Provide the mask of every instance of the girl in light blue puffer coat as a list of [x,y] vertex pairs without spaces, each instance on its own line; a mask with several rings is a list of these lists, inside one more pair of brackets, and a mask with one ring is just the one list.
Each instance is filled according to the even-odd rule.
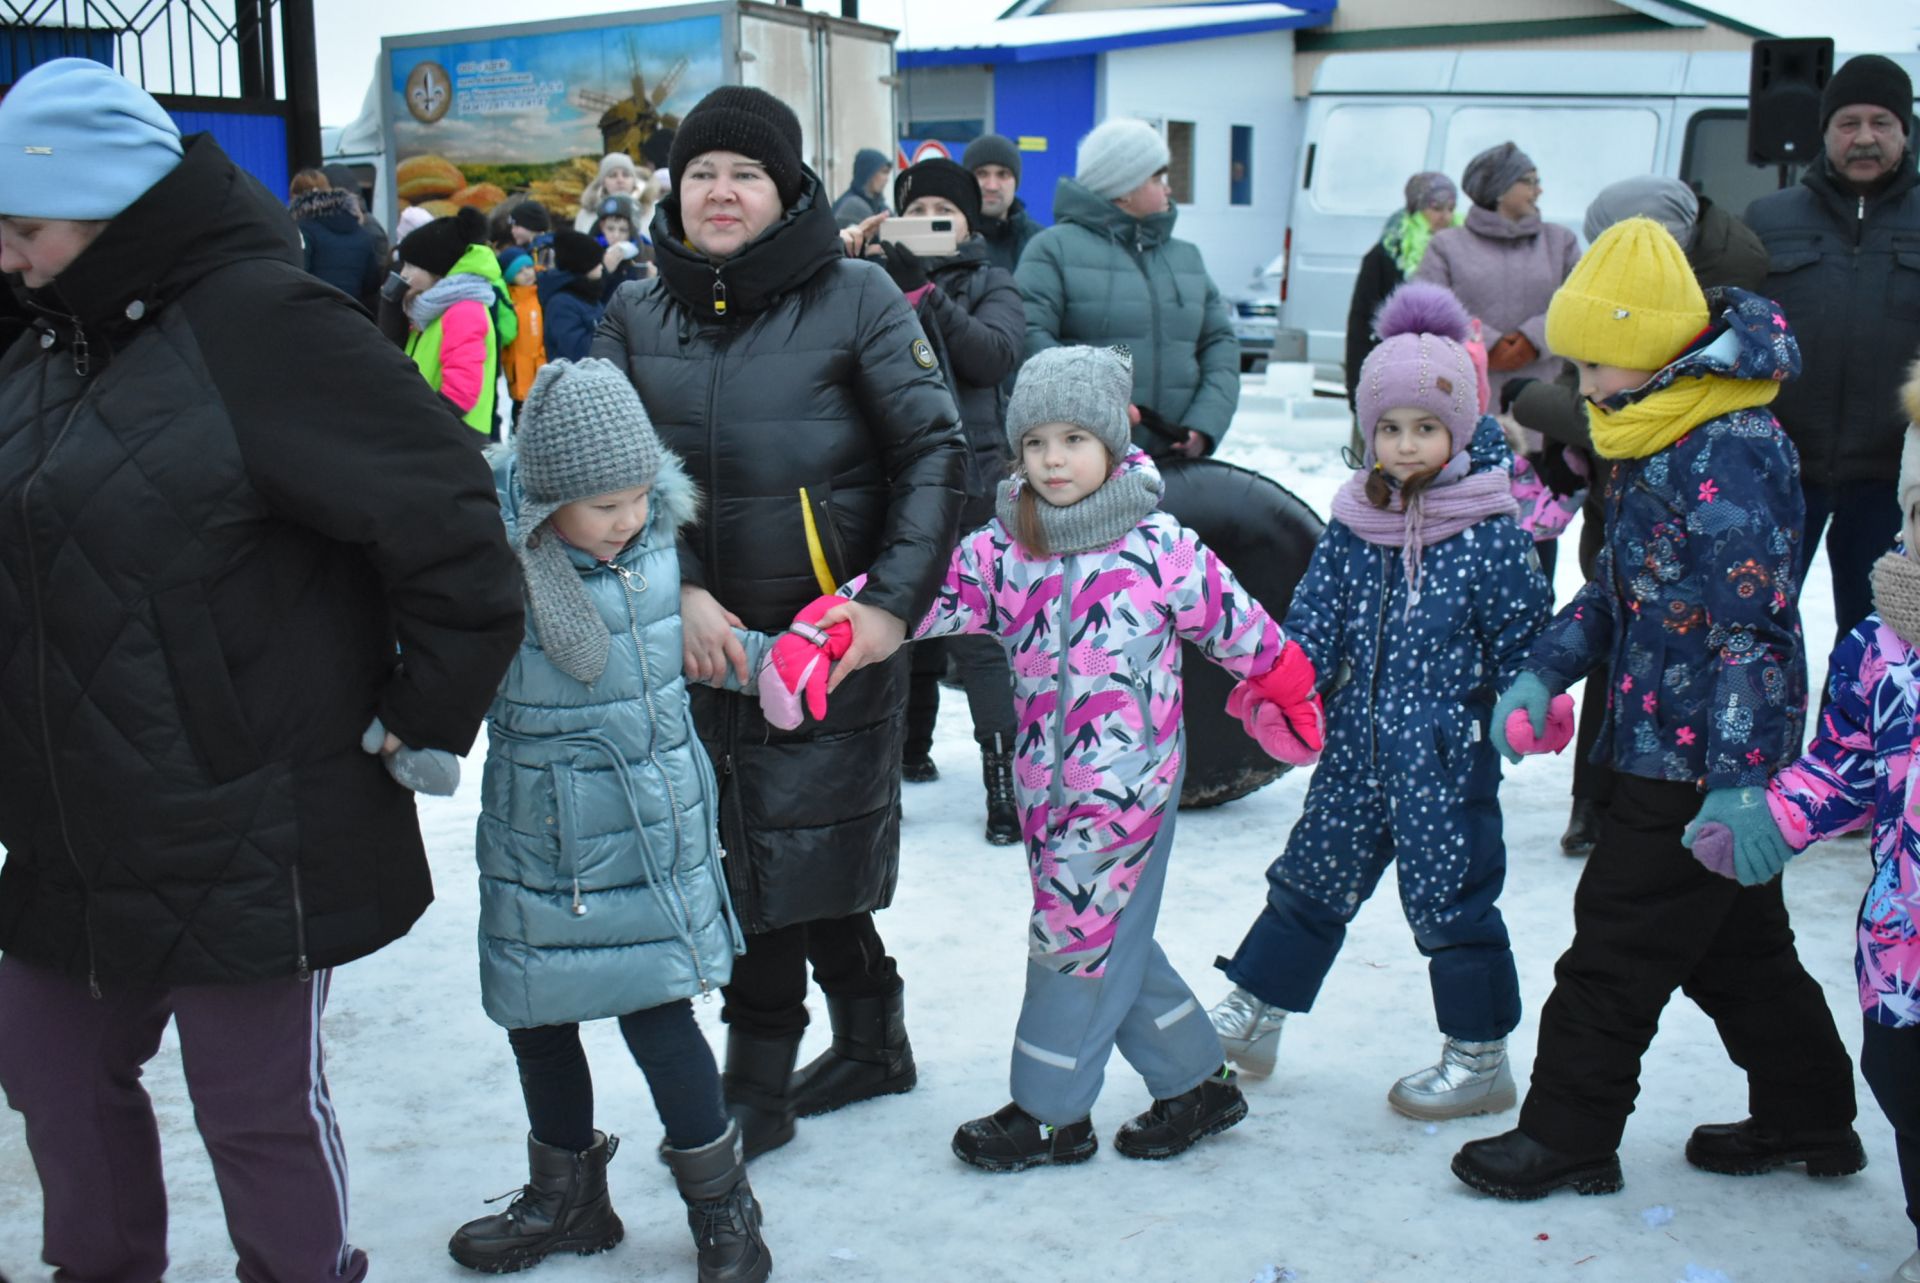
[[[728,897],[716,831],[714,775],[691,723],[682,659],[677,533],[696,516],[699,495],[677,458],[662,447],[631,384],[607,361],[590,359],[542,368],[524,403],[514,449],[494,462],[500,501],[527,582],[528,630],[491,710],[476,852],[481,878],[479,937],[483,1003],[513,1045],[529,1116],[529,1182],[505,1211],[464,1225],[448,1245],[456,1261],[487,1273],[518,1270],[557,1252],[594,1253],[616,1246],[624,1232],[607,1196],[606,1167],[619,1142],[594,1128],[592,1082],[579,1037],[579,1021],[613,1017],[646,1077],[667,1136],[662,1151],[685,1201],[698,1248],[700,1283],[758,1283],[772,1270],[759,1230],[761,1214],[746,1181],[738,1133],[723,1109],[719,1073],[688,1000],[726,984],[744,940]],[[769,639],[741,631],[747,665],[728,684],[757,672]]]

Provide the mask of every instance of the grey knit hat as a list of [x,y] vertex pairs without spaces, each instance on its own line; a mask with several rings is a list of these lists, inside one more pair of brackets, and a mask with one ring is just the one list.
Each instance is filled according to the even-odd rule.
[[1078,146],[1075,180],[1096,194],[1107,199],[1117,199],[1124,196],[1170,165],[1170,151],[1160,133],[1144,121],[1130,118],[1115,118],[1102,123],[1083,138]]
[[1020,454],[1022,437],[1030,428],[1049,423],[1071,423],[1089,430],[1105,445],[1116,461],[1126,457],[1132,448],[1128,406],[1132,399],[1133,365],[1130,353],[1123,347],[1064,346],[1043,350],[1023,364],[1006,410],[1006,435],[1017,459]]
[[1017,184],[1022,176],[1022,158],[1017,145],[1009,138],[996,134],[984,134],[969,143],[963,153],[961,164],[970,171],[976,171],[983,166],[994,165],[1004,167],[1012,173]]
[[619,367],[604,359],[586,358],[574,363],[558,358],[540,370],[523,404],[516,435],[518,504],[513,543],[522,565],[533,624],[548,659],[570,675],[591,685],[605,669],[611,638],[569,558],[562,540],[545,525],[554,512],[566,504],[597,495],[652,484],[665,453],[641,400]]

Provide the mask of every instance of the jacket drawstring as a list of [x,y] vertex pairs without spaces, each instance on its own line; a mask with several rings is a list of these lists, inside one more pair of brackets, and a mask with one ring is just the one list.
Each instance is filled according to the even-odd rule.
[[[635,836],[650,892],[681,944],[697,955],[698,943],[671,899],[665,885],[667,878],[660,868],[646,834],[646,827],[626,757],[606,736],[593,732],[574,732],[551,736],[529,736],[495,724],[489,725],[489,733],[507,741],[538,746],[585,748],[607,759],[634,826]],[[711,844],[706,863],[718,886],[724,887],[724,872],[719,864],[717,844]],[[573,879],[573,911],[576,916],[584,916],[576,862]],[[744,941],[737,923],[729,913],[736,951],[744,951]]]

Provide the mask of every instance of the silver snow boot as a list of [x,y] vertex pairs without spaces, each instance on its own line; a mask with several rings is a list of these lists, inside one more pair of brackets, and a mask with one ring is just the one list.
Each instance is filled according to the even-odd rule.
[[1500,1112],[1513,1108],[1517,1100],[1504,1039],[1482,1042],[1469,1042],[1448,1037],[1438,1063],[1400,1079],[1389,1092],[1388,1104],[1402,1114],[1422,1120],[1442,1120]]
[[1271,1074],[1276,1066],[1278,1042],[1287,1011],[1264,1002],[1243,988],[1236,987],[1209,1011],[1209,1020],[1220,1039],[1225,1056],[1249,1077],[1262,1078]]

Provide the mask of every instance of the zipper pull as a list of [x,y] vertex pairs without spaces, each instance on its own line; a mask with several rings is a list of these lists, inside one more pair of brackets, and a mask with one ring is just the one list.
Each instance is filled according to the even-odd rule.
[[712,290],[712,299],[713,311],[717,317],[725,317],[728,307],[727,292],[724,282],[717,273]]
[[311,970],[308,958],[304,953],[297,957],[296,974],[297,980],[303,984],[308,983],[311,978]]
[[733,764],[730,752],[723,754],[723,774],[730,775],[733,773]]
[[102,999],[103,995],[97,977],[97,970],[90,966],[88,980],[89,996],[96,1001]]
[[1865,207],[1865,199],[1863,194],[1858,196],[1857,221],[1864,221]]

